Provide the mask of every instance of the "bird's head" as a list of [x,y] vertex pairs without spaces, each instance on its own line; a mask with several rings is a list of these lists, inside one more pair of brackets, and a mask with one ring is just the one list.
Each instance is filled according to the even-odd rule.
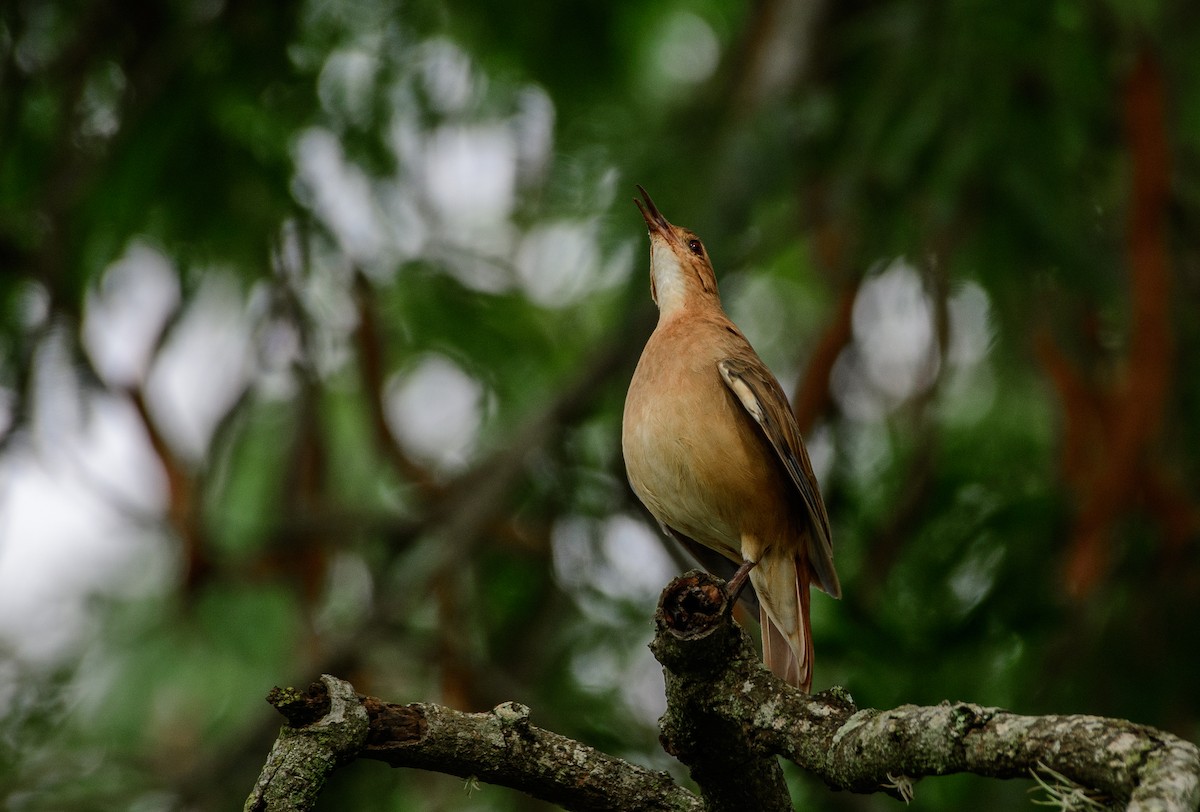
[[645,202],[634,199],[647,224],[651,243],[651,294],[663,317],[687,307],[689,303],[708,298],[717,299],[718,295],[715,274],[703,243],[692,231],[671,224],[660,212],[644,189],[637,186]]

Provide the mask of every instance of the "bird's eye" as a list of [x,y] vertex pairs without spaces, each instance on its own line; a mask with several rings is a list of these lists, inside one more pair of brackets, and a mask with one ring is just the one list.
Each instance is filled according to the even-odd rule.
[[688,241],[688,248],[697,256],[703,257],[704,251],[702,244],[699,239],[692,239]]

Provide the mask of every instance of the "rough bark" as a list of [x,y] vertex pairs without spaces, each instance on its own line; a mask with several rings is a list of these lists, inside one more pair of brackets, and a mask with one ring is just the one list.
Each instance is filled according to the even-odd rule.
[[657,617],[658,632],[652,648],[665,669],[668,689],[668,710],[662,721],[663,730],[687,729],[689,741],[701,742],[696,751],[680,748],[676,754],[693,768],[693,775],[708,798],[708,781],[734,781],[730,776],[695,772],[693,759],[706,757],[706,748],[729,748],[728,731],[740,729],[742,743],[761,754],[781,754],[834,788],[864,793],[885,792],[901,798],[910,794],[912,782],[924,776],[964,772],[999,778],[1024,777],[1052,770],[1135,811],[1200,809],[1200,748],[1171,734],[1127,721],[1082,715],[1033,717],[962,702],[927,707],[904,706],[891,710],[858,709],[847,692],[837,688],[809,698],[761,668],[749,639],[733,622],[721,581],[696,570],[674,581],[664,592]]
[[[641,810],[668,812],[699,812],[703,807],[698,797],[675,783],[667,773],[652,771],[602,753],[587,745],[530,724],[528,707],[509,701],[486,713],[465,713],[431,703],[393,704],[374,697],[358,695],[355,700],[370,728],[358,746],[357,757],[382,761],[392,766],[420,768],[516,789],[569,810]],[[268,698],[294,725],[329,725],[326,685],[336,684],[354,694],[349,684],[325,676],[305,693],[275,689]],[[317,797],[315,791],[304,806],[246,806],[247,811],[310,810]],[[259,793],[272,765],[273,751],[255,793]],[[285,726],[280,740],[293,729]]]
[[288,720],[244,809],[255,812],[311,809],[328,773],[338,764],[355,757],[379,760],[394,766],[432,770],[513,788],[571,810],[787,810],[792,809],[776,756],[788,758],[835,789],[864,793],[882,792],[908,800],[914,782],[925,776],[964,772],[999,778],[1044,776],[1076,783],[1093,795],[1138,812],[1194,812],[1200,808],[1200,748],[1168,733],[1127,721],[1080,715],[1021,716],[1000,709],[959,702],[881,710],[859,709],[843,688],[807,697],[764,669],[747,635],[733,623],[723,581],[696,570],[672,582],[664,592],[656,617],[657,635],[651,647],[664,668],[669,708],[660,722],[664,747],[688,766],[701,791],[700,798],[675,783],[668,774],[647,770],[531,724],[527,707],[507,702],[487,713],[465,713],[428,703],[401,705],[355,694],[349,685],[326,675],[306,693],[275,689],[269,699]]
[[[755,743],[739,713],[729,713],[727,698],[737,702],[737,687],[725,683],[725,677],[741,671],[762,670],[741,629],[732,623],[717,623],[710,612],[730,609],[722,583],[709,574],[696,570],[674,581],[664,592],[656,616],[658,633],[650,648],[663,665],[669,708],[660,721],[661,739],[665,750],[687,765],[700,788],[707,809],[718,812],[754,809],[775,812],[793,809],[776,755]],[[697,632],[702,640],[700,649],[693,648]]]
[[[301,812],[312,808],[328,776],[337,765],[358,755],[366,741],[369,715],[350,684],[328,676],[322,676],[322,690],[309,690],[325,708],[321,717],[301,727],[286,726],[282,728],[256,783],[244,806],[244,812]],[[296,692],[277,691],[277,703],[286,707],[304,706],[306,700]]]
[[703,809],[699,799],[675,783],[667,773],[651,771],[598,751],[590,746],[530,724],[528,707],[508,701],[487,713],[465,713],[434,704],[395,705],[366,697],[364,702],[371,716],[371,734],[363,757],[380,760],[397,767],[418,767],[514,788],[571,810],[632,810],[693,811]]

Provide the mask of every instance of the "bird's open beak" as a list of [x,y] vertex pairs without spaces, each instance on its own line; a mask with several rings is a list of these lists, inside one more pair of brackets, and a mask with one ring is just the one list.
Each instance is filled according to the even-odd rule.
[[657,232],[667,236],[671,234],[671,225],[659,211],[650,197],[643,187],[637,185],[636,187],[644,199],[644,203],[640,200],[634,199],[646,222],[651,236]]

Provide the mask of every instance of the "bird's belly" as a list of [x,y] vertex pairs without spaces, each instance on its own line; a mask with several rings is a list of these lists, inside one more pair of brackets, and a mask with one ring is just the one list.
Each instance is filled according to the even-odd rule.
[[[687,408],[688,404],[659,401],[655,403],[634,403],[632,407],[642,409],[636,420],[627,419],[623,434],[623,450],[631,487],[657,520],[736,561],[743,560],[742,542],[746,534],[768,517],[755,515],[756,508],[767,494],[746,492],[748,483],[761,483],[774,477],[774,472],[760,472],[755,467],[764,465],[762,449],[749,447],[745,435],[728,429],[733,420],[746,419],[737,413],[714,415],[711,402],[703,412]],[[724,391],[719,391],[720,402],[730,402]]]

